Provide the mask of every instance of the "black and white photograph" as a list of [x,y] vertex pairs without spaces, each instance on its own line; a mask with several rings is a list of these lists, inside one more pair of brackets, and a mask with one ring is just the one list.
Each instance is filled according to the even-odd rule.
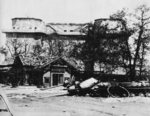
[[150,116],[150,0],[0,0],[0,116]]

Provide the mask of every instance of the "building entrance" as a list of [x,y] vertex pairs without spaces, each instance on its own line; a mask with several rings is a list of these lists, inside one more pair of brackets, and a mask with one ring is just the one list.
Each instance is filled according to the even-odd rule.
[[53,80],[53,86],[63,84],[63,74],[53,74],[53,78],[52,76]]

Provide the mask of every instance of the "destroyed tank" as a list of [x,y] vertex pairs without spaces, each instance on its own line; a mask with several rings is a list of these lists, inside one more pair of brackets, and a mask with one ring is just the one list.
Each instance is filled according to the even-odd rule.
[[127,89],[129,92],[131,97],[134,96],[143,96],[150,97],[150,82],[146,81],[141,81],[137,82],[133,81],[134,82],[124,82],[120,83],[120,85]]
[[150,83],[145,81],[134,82],[134,81],[132,82],[100,82],[96,85],[92,87],[90,92],[90,96],[94,96],[109,97],[109,96],[114,97],[126,97],[141,96],[150,97]]

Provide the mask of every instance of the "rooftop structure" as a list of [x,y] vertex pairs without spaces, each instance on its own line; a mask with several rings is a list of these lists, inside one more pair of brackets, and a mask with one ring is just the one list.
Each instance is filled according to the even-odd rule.
[[[12,28],[3,32],[6,33],[7,37],[27,38],[31,38],[39,39],[45,37],[47,37],[51,39],[73,39],[77,40],[84,39],[80,37],[85,35],[85,33],[84,33],[88,24],[88,23],[79,24],[73,23],[47,23],[45,26],[45,24],[42,20],[37,18],[22,17],[12,18]],[[107,27],[108,31],[107,29],[106,34],[119,34],[123,32],[126,32],[126,29],[122,20],[118,19],[106,19],[100,18],[102,19],[96,19],[94,23],[96,26],[103,27]],[[53,38],[50,37],[54,36],[53,37]]]
[[24,32],[45,32],[46,30],[44,22],[40,19],[34,18],[27,18],[29,17],[25,18],[24,17],[22,18],[13,18],[12,21],[12,25],[13,31],[19,32],[23,31]]
[[[42,20],[37,18],[23,17],[19,17],[15,18],[12,18],[12,25],[11,29],[5,30],[4,33],[6,33],[7,38],[13,37],[18,38],[30,38],[39,39],[44,37],[48,37],[54,35],[57,39],[59,37],[57,36],[69,36],[70,39],[72,39],[71,36],[75,37],[84,35],[83,31],[82,33],[83,28],[85,28],[87,24],[86,23],[84,24],[66,23],[47,23],[45,26],[45,24]],[[65,38],[63,37],[63,38],[64,40]]]
[[108,19],[102,18],[100,19],[96,19],[94,23],[98,28],[98,29],[105,28],[105,30],[106,28],[105,33],[109,35],[110,34],[117,34],[117,35],[121,34],[122,36],[123,33],[127,33],[127,31],[123,20],[119,19]]
[[32,38],[39,39],[44,36],[46,36],[46,29],[45,24],[42,20],[37,18],[22,17],[18,17],[16,18],[12,18],[12,25],[11,29],[5,30],[4,33],[6,33],[6,37],[10,38],[9,37],[25,38]]

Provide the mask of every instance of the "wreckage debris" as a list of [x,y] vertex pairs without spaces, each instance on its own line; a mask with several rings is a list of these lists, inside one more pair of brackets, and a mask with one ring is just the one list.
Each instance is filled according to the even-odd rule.
[[88,94],[92,97],[128,97],[141,96],[150,97],[150,83],[146,81],[132,82],[98,82],[100,81],[92,77],[82,82],[81,83],[77,82],[73,85],[69,87],[68,88],[68,93],[69,95],[73,95],[84,96]]

